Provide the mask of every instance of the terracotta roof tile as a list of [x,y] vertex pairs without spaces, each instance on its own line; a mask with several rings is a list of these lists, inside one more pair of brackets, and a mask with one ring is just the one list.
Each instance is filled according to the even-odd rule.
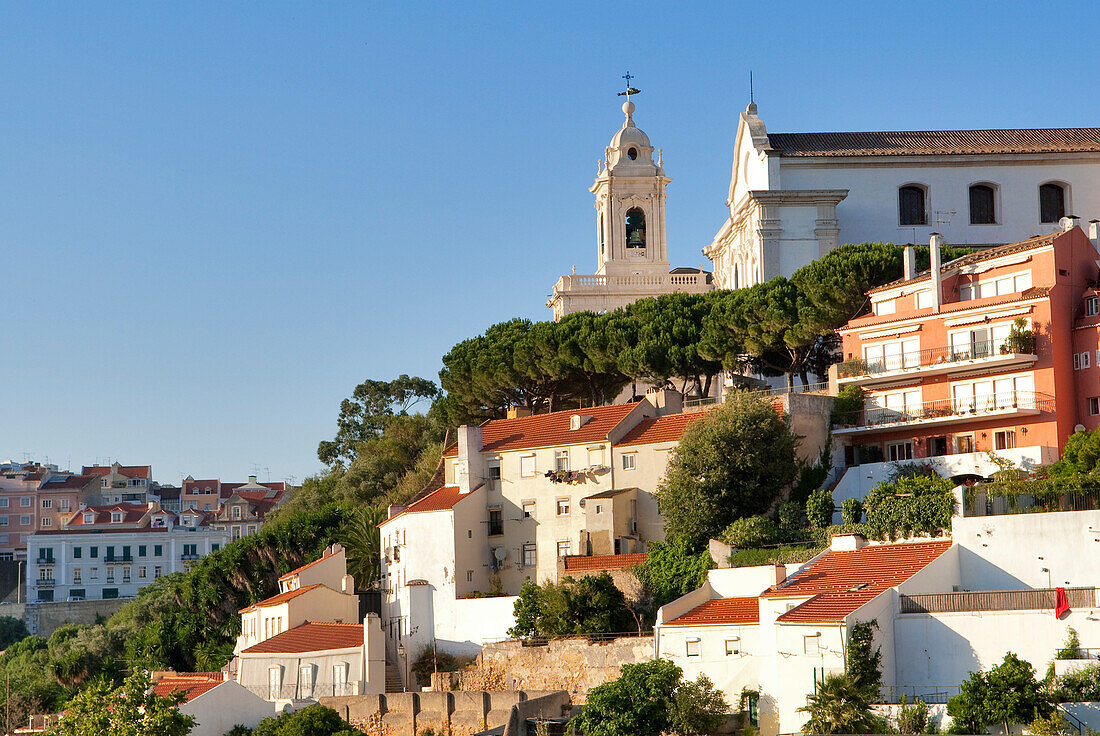
[[687,427],[700,418],[707,415],[709,411],[699,411],[667,415],[661,417],[644,419],[632,429],[616,444],[617,448],[662,442],[679,441]]
[[782,156],[795,157],[893,156],[1002,154],[1100,152],[1100,128],[1065,129],[1002,129],[980,130],[896,131],[800,133],[768,133],[768,140],[772,148]]
[[644,562],[647,557],[647,553],[589,556],[564,556],[565,571],[570,572],[609,570],[628,569]]
[[319,583],[292,590],[285,593],[281,593],[258,602],[239,610],[239,614],[258,608],[278,605],[320,587],[329,587]]
[[329,623],[319,623],[307,622],[243,650],[241,654],[280,653],[301,653],[363,646],[363,624]]
[[[567,444],[576,444],[606,440],[609,432],[637,407],[638,403],[628,403],[555,412],[508,419],[489,420],[481,425],[482,433],[483,451],[494,452],[535,448]],[[575,415],[584,415],[592,417],[578,429],[570,430],[570,418]],[[446,449],[444,456],[455,457],[459,453],[455,443]]]
[[[462,494],[459,487],[455,485],[441,487],[431,492],[409,505],[399,513],[381,523],[383,524],[404,514],[448,510],[465,498],[473,494]],[[477,490],[481,485],[472,490]]]
[[814,597],[780,616],[777,620],[783,622],[838,622],[865,603],[884,591],[904,582],[948,550],[951,545],[950,539],[937,541],[895,544],[873,545],[850,551],[830,551],[780,585],[771,587],[761,595],[765,598]]
[[[118,473],[131,478],[143,478],[147,480],[151,478],[151,466],[120,466]],[[104,466],[95,465],[91,466],[83,466],[81,473],[83,475],[94,475],[98,477],[103,477],[112,473],[112,466]]]
[[663,625],[674,626],[736,625],[741,624],[755,624],[759,622],[759,598],[753,597],[742,597],[720,598],[709,600]]
[[182,702],[189,701],[222,684],[225,680],[220,673],[216,676],[199,673],[182,673],[175,675],[167,675],[154,684],[152,691],[159,696],[164,697],[174,692],[181,692],[185,697]]

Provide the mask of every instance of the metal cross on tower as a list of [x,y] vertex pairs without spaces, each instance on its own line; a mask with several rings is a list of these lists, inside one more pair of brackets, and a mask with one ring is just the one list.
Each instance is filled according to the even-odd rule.
[[641,90],[635,88],[630,85],[630,79],[636,78],[628,72],[621,77],[626,81],[627,87],[625,91],[618,93],[618,96],[625,96],[629,99],[630,95],[635,94],[639,94]]

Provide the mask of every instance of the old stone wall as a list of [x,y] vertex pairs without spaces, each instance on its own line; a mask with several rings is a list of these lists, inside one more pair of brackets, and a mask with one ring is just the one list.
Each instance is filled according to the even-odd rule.
[[589,689],[618,678],[622,665],[652,661],[654,654],[654,641],[652,636],[624,637],[606,641],[590,641],[585,638],[555,639],[538,646],[529,646],[518,640],[485,644],[474,665],[461,674],[460,687],[466,688],[466,683],[480,676],[482,682],[499,682],[505,689],[532,690],[562,690],[568,693],[573,703],[583,703]]
[[0,607],[0,615],[7,615],[23,619],[31,633],[48,638],[57,628],[68,623],[92,625],[96,623],[98,618],[106,619],[115,613],[128,601],[124,599],[98,600],[20,604],[7,604]]
[[487,729],[505,726],[505,736],[525,736],[522,726],[527,717],[560,718],[572,708],[566,692],[479,691],[467,692],[390,693],[383,695],[370,695],[320,698],[318,702],[336,710],[344,719],[370,736],[415,736],[428,728],[452,736],[471,736]]

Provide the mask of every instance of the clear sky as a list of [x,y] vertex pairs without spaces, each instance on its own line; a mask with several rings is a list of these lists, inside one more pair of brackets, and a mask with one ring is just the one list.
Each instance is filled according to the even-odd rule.
[[219,2],[0,3],[0,311],[5,337],[0,369],[0,459],[30,456],[76,468],[99,459],[151,465],[160,482],[177,482],[185,474],[242,481],[256,464],[262,479],[302,478],[320,469],[315,445],[333,434],[339,403],[360,380],[410,373],[434,378],[450,345],[510,317],[549,318],[544,302],[558,274],[596,265],[591,185],[602,150],[621,123],[620,76],[629,68],[642,91],[634,118],[663,152],[671,184],[667,232],[674,265],[699,265],[701,251],[722,223],[737,116],[747,102],[749,69],[754,72],[759,113],[771,131],[1100,126],[1095,87],[1100,52],[1088,30],[1095,10],[1086,3],[614,3]]

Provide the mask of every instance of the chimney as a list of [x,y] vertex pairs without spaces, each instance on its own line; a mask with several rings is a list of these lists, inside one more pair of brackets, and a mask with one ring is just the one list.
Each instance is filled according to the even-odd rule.
[[255,485],[257,482],[257,476],[255,475],[252,475],[248,476],[248,483],[251,485]]
[[905,245],[903,249],[903,276],[904,280],[910,280],[915,276],[916,272],[915,247],[911,243]]
[[480,426],[461,425],[458,429],[458,447],[459,459],[456,466],[455,481],[462,494],[469,493],[486,479],[486,470],[481,452],[482,448],[482,430]]
[[1089,238],[1097,249],[1100,250],[1100,220],[1093,219],[1089,221],[1088,234]]
[[1061,223],[1063,232],[1067,232],[1080,225],[1080,218],[1073,214],[1063,217]]
[[664,416],[670,414],[678,414],[682,412],[683,406],[683,398],[679,391],[665,388],[657,388],[648,390],[645,398],[654,408],[658,416]]
[[511,406],[507,410],[507,419],[514,419],[530,416],[532,412],[529,407]]
[[942,303],[941,248],[943,244],[943,237],[938,233],[931,233],[929,246],[930,250],[930,258],[932,293],[933,305],[933,313],[939,313]]
[[591,415],[575,414],[570,416],[570,431],[578,430],[593,418]]

